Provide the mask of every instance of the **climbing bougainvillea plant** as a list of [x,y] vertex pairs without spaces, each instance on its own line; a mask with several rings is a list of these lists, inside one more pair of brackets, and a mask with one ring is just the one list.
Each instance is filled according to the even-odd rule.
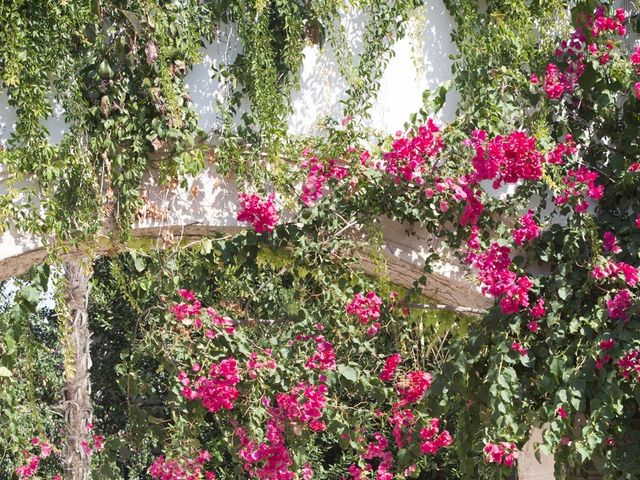
[[[640,49],[632,44],[636,14],[604,4],[584,1],[571,9],[571,29],[544,63],[512,65],[521,112],[510,126],[498,121],[469,126],[473,111],[448,125],[437,125],[426,105],[405,130],[374,145],[363,143],[355,120],[347,117],[323,138],[308,142],[295,167],[295,202],[288,191],[248,191],[240,195],[237,216],[251,231],[234,238],[218,240],[216,256],[238,275],[238,284],[211,294],[211,285],[177,285],[173,300],[162,295],[163,316],[153,333],[170,408],[171,432],[160,456],[147,459],[146,475],[163,480],[246,477],[269,480],[340,478],[356,480],[417,478],[443,456],[455,452],[460,474],[469,478],[512,476],[521,448],[534,427],[545,427],[540,451],[555,455],[558,477],[571,476],[580,468],[596,470],[610,478],[638,478],[640,471],[640,319],[639,315],[640,187]],[[412,291],[397,293],[387,284],[360,276],[355,284],[345,281],[359,248],[352,234],[356,226],[374,232],[384,215],[411,228],[422,228],[456,254],[494,306],[447,344],[447,357],[430,368],[408,361],[389,339],[409,323],[411,304],[426,277],[419,280]],[[275,275],[254,285],[239,274],[264,256],[252,256],[255,248],[268,253]],[[43,445],[16,471],[21,478],[29,478],[46,452]],[[204,431],[215,432],[217,450],[199,448]],[[259,305],[265,292],[283,296],[274,304]],[[437,252],[429,252],[425,273],[439,260]],[[249,299],[235,299],[226,294],[239,291],[252,293]],[[298,298],[284,296],[289,283],[298,288]]]
[[[460,441],[460,452],[476,449],[487,463],[506,475],[517,464],[518,450],[534,425],[545,426],[543,451],[555,453],[560,475],[585,464],[615,478],[640,473],[634,459],[639,446],[640,360],[637,302],[640,213],[638,143],[640,102],[640,48],[628,48],[629,14],[624,9],[586,5],[573,10],[573,28],[543,69],[528,73],[529,122],[547,126],[534,132],[519,128],[499,133],[476,129],[461,139],[455,126],[439,126],[428,117],[371,150],[352,142],[340,153],[315,144],[304,150],[301,168],[307,172],[299,197],[302,210],[296,221],[312,223],[336,212],[364,223],[380,214],[421,225],[457,249],[461,261],[468,265],[485,295],[495,298],[495,305],[453,348],[456,352],[439,372],[403,371],[401,357],[394,353],[378,363],[377,373],[343,367],[335,341],[322,322],[273,349],[254,350],[242,345],[233,321],[200,304],[190,292],[180,292],[184,300],[174,308],[177,323],[188,324],[186,337],[211,353],[182,365],[177,378],[185,402],[201,404],[225,428],[247,475],[257,478],[313,478],[314,465],[298,455],[297,445],[308,437],[332,435],[352,442],[353,460],[344,476],[355,479],[412,477],[422,456],[432,456]],[[372,388],[385,400],[366,405],[379,417],[379,429],[363,431],[331,428],[334,411],[344,408],[335,396],[339,377],[353,379],[369,374]],[[396,299],[382,298],[374,291],[361,291],[343,305],[359,336],[375,336]],[[243,196],[238,217],[266,235],[291,223],[279,220],[272,193],[269,197]],[[460,408],[454,438],[441,416]],[[274,389],[269,380],[286,376],[286,382]],[[247,410],[261,419],[247,426]],[[362,416],[362,405],[352,412]]]

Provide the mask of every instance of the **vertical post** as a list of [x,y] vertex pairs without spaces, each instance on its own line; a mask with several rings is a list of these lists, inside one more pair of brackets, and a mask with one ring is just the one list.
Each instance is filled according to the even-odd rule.
[[88,298],[91,269],[89,262],[79,260],[66,262],[64,267],[66,283],[65,297],[67,312],[65,331],[65,385],[63,389],[65,428],[66,443],[64,449],[64,466],[66,480],[88,480],[90,476],[90,457],[82,446],[89,444],[89,434],[88,425],[92,419],[92,413],[89,371],[91,366],[90,349],[90,339],[91,335],[88,324]]

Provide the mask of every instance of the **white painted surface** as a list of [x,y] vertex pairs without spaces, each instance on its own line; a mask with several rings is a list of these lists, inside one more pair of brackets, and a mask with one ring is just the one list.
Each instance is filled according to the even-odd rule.
[[15,108],[9,105],[9,100],[7,95],[0,90],[0,148],[7,148],[7,142],[11,134],[15,128],[15,124],[17,117]]
[[[449,36],[453,22],[441,0],[428,0],[422,8],[417,9],[409,24],[408,35],[394,44],[394,53],[382,77],[379,93],[373,104],[369,126],[387,134],[402,129],[409,116],[421,107],[423,90],[435,88],[451,78],[451,61],[449,57],[457,51]],[[290,134],[307,135],[318,133],[317,120],[327,116],[339,121],[342,117],[342,104],[348,84],[339,72],[336,53],[328,42],[323,46],[309,45],[305,47],[300,86],[292,95],[292,113],[288,121]],[[221,125],[216,101],[224,102],[230,87],[213,79],[212,67],[233,62],[242,48],[235,30],[232,25],[223,25],[217,39],[202,49],[202,62],[194,66],[186,76],[185,81],[201,126],[208,133]],[[362,51],[362,31],[366,18],[356,12],[350,12],[342,18],[350,50],[358,53]],[[50,144],[57,144],[70,127],[64,121],[64,110],[60,104],[52,99],[52,115],[41,123],[49,130]],[[15,110],[9,106],[6,92],[1,92],[0,100],[0,144],[5,144],[15,126],[16,117]],[[440,123],[453,119],[458,94],[452,92],[444,109],[437,117]]]

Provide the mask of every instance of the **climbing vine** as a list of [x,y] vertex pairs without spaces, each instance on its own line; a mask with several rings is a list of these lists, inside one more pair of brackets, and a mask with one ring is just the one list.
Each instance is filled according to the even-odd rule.
[[[62,2],[11,2],[0,7],[0,19],[3,25],[0,70],[1,83],[18,118],[1,158],[17,187],[2,198],[3,220],[18,219],[22,230],[43,234],[53,233],[61,240],[94,233],[113,217],[118,231],[125,234],[144,201],[140,188],[145,174],[151,171],[160,183],[173,186],[204,168],[207,149],[213,148],[215,164],[222,174],[235,173],[258,184],[273,180],[281,184],[289,177],[281,157],[294,155],[285,123],[290,112],[290,94],[297,85],[305,44],[339,36],[341,15],[349,9],[362,8],[370,19],[366,22],[365,51],[359,56],[346,51],[344,42],[333,41],[351,82],[346,111],[364,113],[392,49],[393,39],[403,35],[406,20],[414,5],[410,2],[363,1],[352,4],[327,0],[309,3],[284,1],[160,2],[148,1],[104,2],[77,0]],[[227,26],[237,33],[240,50],[235,58],[211,71],[228,91],[218,106],[221,123],[211,133],[201,130],[184,82],[185,74],[199,61],[202,41],[217,41]],[[43,121],[52,116],[51,99],[62,105],[69,131],[57,145],[50,145]],[[20,196],[20,179],[38,178],[28,192]],[[47,215],[29,207],[23,197],[37,198]],[[217,138],[213,145],[206,144],[207,137]],[[242,116],[240,126],[233,119]]]
[[[361,124],[390,54],[393,39],[403,35],[412,2],[364,2],[368,42],[360,56],[342,55],[341,71],[350,85],[343,121],[329,122],[325,137],[289,140],[284,123],[307,41],[327,39],[338,50],[344,32],[336,25],[347,6],[333,2],[263,2],[133,2],[80,5],[62,1],[53,24],[66,27],[60,49],[39,48],[45,37],[33,36],[35,55],[20,58],[13,36],[2,47],[2,80],[18,110],[34,107],[21,122],[1,159],[20,179],[35,173],[46,220],[5,198],[4,213],[28,230],[68,237],[95,232],[106,217],[88,213],[97,206],[115,217],[124,233],[142,201],[139,190],[143,175],[154,168],[159,179],[171,185],[202,168],[207,158],[224,171],[247,175],[236,218],[250,227],[242,234],[206,239],[190,248],[166,252],[136,252],[96,263],[98,292],[93,305],[94,328],[112,340],[96,347],[102,377],[117,373],[119,390],[96,395],[111,443],[103,458],[93,460],[105,475],[125,475],[284,478],[368,478],[413,478],[445,470],[454,478],[509,477],[532,426],[546,426],[541,451],[555,455],[558,476],[570,477],[593,468],[609,478],[637,477],[640,341],[638,337],[639,145],[640,51],[627,40],[638,13],[598,3],[525,2],[452,0],[445,2],[457,25],[453,37],[460,51],[454,62],[454,85],[460,96],[459,116],[447,126],[432,119],[447,97],[446,86],[424,94],[424,104],[397,135],[370,139]],[[358,261],[366,257],[381,274],[385,267],[377,234],[383,216],[440,241],[473,273],[481,292],[494,301],[479,321],[421,313],[423,276],[410,289],[395,291],[383,274],[378,281],[361,274]],[[235,24],[243,48],[234,62],[215,71],[221,81],[230,82],[217,149],[210,159],[185,89],[184,75],[197,60],[200,39],[212,39],[223,23]],[[40,123],[47,94],[57,92],[71,115],[71,132],[55,147],[48,146]],[[0,19],[16,19],[17,28],[35,27],[26,1],[0,10]],[[3,383],[11,381],[18,350],[4,337]],[[70,86],[62,90],[51,59],[73,67]],[[39,54],[48,73],[29,83],[30,62]],[[428,250],[424,273],[436,268],[440,251]],[[369,244],[353,240],[355,227],[371,232]],[[249,100],[243,124],[234,131],[231,121]],[[425,338],[444,337],[437,349],[423,346]],[[30,152],[40,145],[42,162],[32,163]],[[288,196],[287,215],[275,199]],[[32,347],[21,369],[33,365]]]

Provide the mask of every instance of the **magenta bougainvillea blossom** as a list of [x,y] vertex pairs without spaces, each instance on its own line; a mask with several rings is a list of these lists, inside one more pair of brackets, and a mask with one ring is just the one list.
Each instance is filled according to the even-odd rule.
[[210,460],[210,453],[207,451],[200,451],[198,455],[195,459],[184,458],[176,459],[167,459],[163,456],[157,457],[153,464],[149,467],[148,472],[153,479],[164,480],[198,480],[202,479],[209,480],[216,480],[217,478],[214,472],[205,470],[203,466],[206,462]]
[[636,348],[627,352],[623,357],[618,360],[617,364],[620,370],[621,375],[628,380],[635,379],[636,381],[640,381],[640,349]]
[[325,423],[321,420],[326,402],[326,395],[328,391],[328,387],[324,384],[314,385],[307,383],[301,383],[293,387],[289,392],[276,394],[277,410],[280,417],[287,422],[296,423],[300,425],[308,425],[311,430],[316,431],[324,431],[326,427]]
[[427,123],[410,132],[405,137],[399,132],[396,139],[392,145],[391,151],[384,154],[384,171],[392,177],[397,184],[404,180],[421,186],[424,182],[424,168],[430,166],[427,162],[441,151],[444,145],[440,134],[440,130],[431,118]]
[[332,343],[326,340],[324,336],[320,335],[315,337],[316,347],[316,352],[306,360],[305,366],[310,369],[315,369],[325,371],[335,370],[336,366],[335,352]]
[[475,130],[469,143],[475,148],[475,155],[472,162],[477,180],[493,180],[493,188],[499,188],[502,183],[515,183],[521,180],[530,180],[537,181],[542,177],[543,165],[546,157],[537,149],[535,137],[527,135],[524,131],[515,131],[506,136],[499,135],[487,141],[487,132],[480,130]]
[[371,291],[365,295],[358,293],[354,296],[351,302],[346,305],[346,313],[356,316],[361,324],[366,325],[373,321],[367,330],[367,335],[373,335],[377,333],[380,327],[380,322],[376,321],[380,318],[380,311],[382,304],[381,298]]
[[616,254],[622,251],[621,247],[618,245],[618,241],[614,234],[610,231],[606,231],[603,236],[603,240],[604,250],[607,253],[611,253]]
[[274,202],[275,197],[272,193],[264,200],[254,194],[249,195],[245,193],[239,194],[239,204],[240,208],[237,217],[237,221],[250,223],[256,232],[260,233],[273,231],[278,221],[278,216]]
[[183,386],[182,395],[189,400],[200,400],[203,406],[212,413],[216,413],[222,409],[229,410],[233,409],[239,394],[236,385],[241,381],[235,358],[231,357],[222,360],[218,363],[213,363],[210,368],[207,376],[201,376],[192,382],[185,371],[180,372],[178,377]]
[[[16,468],[16,475],[20,480],[32,478],[42,478],[38,471],[41,465],[41,461],[51,456],[54,452],[54,446],[49,442],[42,440],[38,437],[32,437],[30,450],[23,450],[24,460],[23,464]],[[86,427],[88,436],[88,440],[81,440],[80,447],[85,455],[89,456],[104,449],[105,436],[92,433],[93,427],[93,423],[88,423]],[[50,480],[62,480],[62,475],[55,474],[50,477]],[[56,449],[56,453],[60,453],[60,449]]]
[[546,68],[543,86],[547,99],[554,100],[561,98],[565,91],[566,80],[564,74],[562,74],[557,66],[553,63],[549,63]]
[[420,437],[422,441],[420,445],[421,453],[435,455],[443,448],[450,446],[453,442],[453,438],[447,430],[441,431],[440,428],[440,419],[436,418],[429,419],[429,427],[423,427],[420,431]]
[[626,321],[628,320],[629,312],[631,305],[631,295],[628,289],[621,289],[612,299],[607,301],[607,310],[610,318]]
[[401,362],[401,358],[398,353],[394,353],[386,359],[384,367],[379,376],[380,379],[385,382],[391,381],[394,378],[396,370]]
[[556,196],[554,200],[557,205],[563,205],[568,203],[571,198],[575,199],[575,206],[574,208],[577,213],[585,213],[589,207],[588,199],[599,200],[604,194],[604,185],[596,185],[596,181],[600,175],[597,172],[590,170],[583,166],[576,169],[568,170],[567,174],[563,180],[564,188],[561,194]]
[[337,164],[336,160],[332,159],[327,162],[325,162],[316,157],[312,157],[302,162],[301,166],[307,170],[307,176],[302,186],[302,191],[300,199],[305,205],[309,207],[319,200],[325,195],[326,185],[331,179],[341,180],[347,177],[349,172],[347,168]]
[[431,386],[433,379],[432,375],[426,372],[420,370],[416,370],[408,373],[396,382],[396,388],[401,400],[401,404],[408,404],[420,401]]
[[534,214],[533,210],[528,210],[528,212],[519,219],[518,223],[521,227],[514,230],[513,233],[513,240],[516,245],[521,246],[526,242],[529,242],[537,238],[541,235],[541,229],[534,219]]
[[487,442],[484,448],[485,455],[485,460],[489,463],[494,463],[508,467],[512,467],[514,464],[518,456],[518,452],[515,443],[511,442],[503,442],[495,443]]
[[504,314],[516,313],[522,308],[529,307],[529,292],[533,284],[526,275],[518,277],[516,273],[510,270],[511,260],[511,248],[494,242],[485,252],[476,253],[471,251],[468,256],[468,262],[479,271],[477,275],[482,284],[482,292],[496,298],[500,298],[500,306]]

